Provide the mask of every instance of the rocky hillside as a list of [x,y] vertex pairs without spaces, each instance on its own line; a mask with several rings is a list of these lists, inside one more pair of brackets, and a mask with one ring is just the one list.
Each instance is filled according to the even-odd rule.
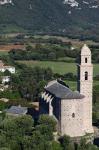
[[0,0],[0,31],[3,32],[23,31],[27,31],[35,33],[41,33],[60,34],[58,33],[63,34],[71,36],[80,36],[80,38],[88,37],[93,38],[98,38],[99,36],[99,0],[19,0]]

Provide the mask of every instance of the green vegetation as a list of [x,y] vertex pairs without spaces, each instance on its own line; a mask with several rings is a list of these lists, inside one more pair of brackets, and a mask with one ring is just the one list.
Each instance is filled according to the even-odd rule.
[[0,51],[0,57],[6,55],[8,55],[8,52],[6,51]]
[[67,57],[64,57],[57,59],[61,62],[67,62],[70,63],[68,62],[73,63],[75,62],[75,58]]
[[[47,145],[47,149],[49,146],[49,150],[50,150],[50,145],[51,147],[53,140],[54,142],[53,135],[53,129],[55,128],[56,124],[54,120],[55,119],[51,117],[47,117],[47,120],[43,121],[45,122],[38,121],[38,122],[35,127],[34,124],[34,122],[32,118],[32,117],[27,115],[27,116],[16,117],[16,118],[7,117],[0,122],[0,132],[1,130],[0,139],[0,148],[10,148],[10,150],[15,150],[13,149],[22,150],[35,150],[39,149],[44,150],[46,147]],[[47,116],[43,116],[42,119],[45,117]],[[49,122],[49,124],[45,124],[48,122]]]
[[24,64],[28,66],[35,67],[47,68],[50,67],[54,73],[64,74],[70,72],[74,73],[75,75],[76,73],[76,65],[73,63],[58,62],[48,61],[17,61],[20,63]]
[[9,104],[2,101],[0,103],[0,111],[4,111],[6,109],[10,106]]
[[[0,31],[1,33],[12,32],[28,32],[36,34],[46,34],[46,33],[50,35],[67,35],[70,37],[75,38],[79,38],[82,40],[88,39],[89,38],[93,40],[98,40],[99,38],[99,34],[98,27],[99,23],[98,18],[98,7],[97,9],[93,9],[87,8],[87,10],[84,4],[83,4],[81,0],[79,0],[79,5],[83,7],[82,8],[79,13],[74,7],[72,15],[68,14],[68,10],[70,10],[70,6],[68,5],[64,5],[62,1],[60,0],[49,0],[41,2],[40,0],[35,0],[31,1],[21,0],[20,1],[14,0],[14,5],[10,4],[4,5],[5,6],[0,6]],[[98,3],[93,3],[94,6]]]
[[42,126],[44,123],[47,127],[48,125],[50,129],[51,127],[52,131],[56,132],[56,127],[57,123],[54,117],[49,117],[48,115],[44,115],[44,114],[39,117],[39,122]]
[[[75,61],[76,61],[79,54],[79,49],[71,50],[72,44],[68,42],[66,43],[59,40],[50,38],[46,40],[40,38],[36,40],[34,37],[30,37],[26,40],[22,37],[25,35],[19,35],[14,38],[9,38],[3,43],[12,43],[14,42],[22,44],[25,43],[26,45],[26,49],[12,49],[9,53],[1,52],[0,56],[6,64],[10,65],[15,66],[16,70],[16,74],[11,74],[7,71],[0,74],[0,76],[6,75],[11,76],[11,81],[7,84],[9,84],[9,88],[3,92],[0,92],[0,98],[8,98],[9,100],[7,103],[0,101],[0,112],[8,108],[13,105],[17,105],[25,106],[29,108],[35,108],[31,103],[35,101],[38,102],[42,91],[44,90],[44,86],[51,80],[55,79],[60,78],[65,81],[65,82],[72,90],[77,90],[77,81],[76,83],[77,75],[77,69]],[[75,146],[71,141],[69,137],[65,136],[54,142],[54,137],[53,132],[56,132],[56,120],[53,118],[46,115],[40,116],[39,120],[35,122],[30,116],[25,116],[21,117],[11,118],[7,116],[6,117],[4,113],[0,115],[0,149],[19,150],[98,150],[98,148],[82,139],[80,143]],[[98,103],[99,95],[99,65],[98,48],[95,46],[92,52],[93,56],[93,62],[97,62],[97,64],[94,64],[94,73],[93,104],[93,123],[97,123],[99,127],[99,101]],[[1,38],[1,43],[3,42]]]
[[[65,135],[55,142],[54,137],[53,133],[56,128],[56,122],[54,118],[46,115],[41,115],[39,120],[38,120],[35,125],[35,122],[31,116],[27,115],[28,116],[12,117],[8,116],[8,117],[3,114],[2,118],[2,122],[0,122],[0,149],[5,150],[45,150],[75,150],[74,144],[71,141],[69,137]],[[87,143],[85,139],[81,139],[81,142],[75,147],[77,147],[76,150],[97,150],[99,149],[95,146],[89,143]]]
[[[74,73],[72,74],[77,74],[77,67],[75,63],[71,63],[61,62],[47,61],[17,61],[20,63],[28,65],[26,66],[37,67],[46,68],[50,67],[54,73],[63,74],[70,72]],[[99,64],[94,64],[94,76],[98,75],[99,73]]]
[[[44,41],[44,39],[35,39],[31,37],[30,38],[30,42],[36,42],[36,44],[32,45],[32,43],[28,45],[27,45],[25,49],[12,49],[9,53],[10,58],[14,59],[15,60],[30,60],[47,61],[51,61],[66,62],[70,63],[79,62],[80,54],[79,56],[80,50],[79,48],[73,48],[71,42],[64,42],[61,40],[54,38],[50,38]],[[99,51],[98,53],[99,46],[94,46],[92,50],[92,59],[93,63],[98,63],[99,61]],[[42,42],[44,43],[39,43]]]
[[[67,42],[69,43],[63,43],[62,41],[58,40],[51,39],[53,40],[49,43],[42,44],[38,43],[40,44],[35,44],[35,46],[34,47],[30,45],[28,45],[26,46],[26,50],[14,49],[12,49],[9,53],[10,57],[15,60],[53,60],[60,61],[59,58],[64,57],[65,57],[65,60],[62,61],[66,61],[66,57],[67,57],[67,61],[71,62],[73,59],[72,58],[75,58],[76,60],[76,56],[79,54],[79,50],[75,49],[76,50],[71,50],[71,45],[72,47],[71,43]],[[72,57],[70,58],[72,59],[68,59],[68,57]],[[52,45],[51,43],[53,41]]]
[[[3,25],[5,24],[0,24],[0,31],[3,33],[13,33],[24,32],[25,34],[26,30],[23,29],[25,28],[23,28],[12,23],[13,24],[9,24]],[[0,10],[1,10],[1,9],[0,8]]]
[[[20,94],[20,97],[28,101],[35,101],[39,99],[40,93],[43,89],[45,85],[48,81],[52,79],[53,75],[52,70],[50,68],[42,69],[39,67],[37,67],[31,68],[24,65],[19,65],[15,64],[17,65],[15,66],[20,68],[20,71],[15,75],[11,75],[11,81],[9,87],[10,85],[10,91],[11,89],[13,94],[12,97],[15,96],[19,96]],[[14,96],[14,91],[18,91],[17,92]]]
[[75,92],[77,89],[77,83],[78,82],[74,81],[65,80],[66,85],[68,85],[70,89],[74,90]]
[[18,91],[14,91],[13,89],[13,91],[7,90],[6,91],[0,92],[0,98],[6,98],[12,100],[20,99],[21,97],[19,92]]

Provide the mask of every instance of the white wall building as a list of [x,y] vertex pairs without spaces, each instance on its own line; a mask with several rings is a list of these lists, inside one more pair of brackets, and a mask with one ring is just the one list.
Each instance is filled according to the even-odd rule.
[[8,76],[3,76],[2,79],[2,84],[4,84],[10,82],[10,77]]
[[4,65],[4,64],[1,60],[0,62],[0,70],[1,72],[5,72],[7,69],[10,73],[14,74],[15,72],[15,67],[11,66],[8,66]]
[[0,0],[0,5],[9,4],[13,3],[12,2],[12,0]]
[[92,133],[94,133],[92,125],[92,96],[93,76],[93,66],[91,62],[91,52],[89,48],[88,48],[85,44],[81,50],[81,57],[80,61],[78,65],[78,91],[79,92],[70,90],[68,86],[60,80],[57,80],[49,82],[47,86],[45,87],[45,91],[42,95],[42,97],[40,101],[40,112],[46,114],[48,113],[50,115],[55,116],[58,122],[58,131],[60,134],[61,135],[68,135],[71,137],[80,137],[85,135],[88,133],[94,134]]

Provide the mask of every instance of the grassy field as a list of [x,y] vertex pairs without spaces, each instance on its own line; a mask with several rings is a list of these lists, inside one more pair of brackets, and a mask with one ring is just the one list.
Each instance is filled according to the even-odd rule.
[[[33,67],[38,66],[44,68],[50,67],[54,73],[65,74],[65,73],[72,72],[74,74],[78,73],[77,72],[77,68],[75,63],[71,63],[61,62],[55,62],[51,61],[53,62],[49,61],[17,61],[19,62],[27,65],[28,66]],[[94,64],[94,76],[98,75],[99,73],[99,64]]]
[[76,59],[74,58],[66,57],[62,57],[58,59],[61,63],[61,61],[66,62],[70,62],[74,63]]
[[[66,80],[65,83],[71,88],[69,89],[76,90],[77,90],[77,82],[75,81],[70,81]],[[94,81],[93,86],[95,86],[99,85],[99,81]]]
[[77,82],[75,81],[70,81],[66,80],[65,82],[67,86],[68,85],[70,89],[75,90],[73,91],[77,90]]
[[0,56],[7,55],[8,55],[8,51],[0,51]]

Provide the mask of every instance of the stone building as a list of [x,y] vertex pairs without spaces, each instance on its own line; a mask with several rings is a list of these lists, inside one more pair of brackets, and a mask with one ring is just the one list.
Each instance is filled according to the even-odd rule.
[[57,119],[58,125],[58,133],[59,131],[60,135],[64,135],[65,134],[70,136],[71,137],[80,137],[85,135],[88,133],[93,133],[92,120],[92,94],[93,74],[93,66],[91,62],[91,51],[85,44],[81,50],[81,53],[80,62],[77,66],[78,70],[78,91],[72,91],[64,82],[60,80],[56,80],[49,82],[47,86],[44,88],[44,92],[42,93],[42,97],[40,101],[40,113],[43,114],[50,114],[48,115],[53,116]]

